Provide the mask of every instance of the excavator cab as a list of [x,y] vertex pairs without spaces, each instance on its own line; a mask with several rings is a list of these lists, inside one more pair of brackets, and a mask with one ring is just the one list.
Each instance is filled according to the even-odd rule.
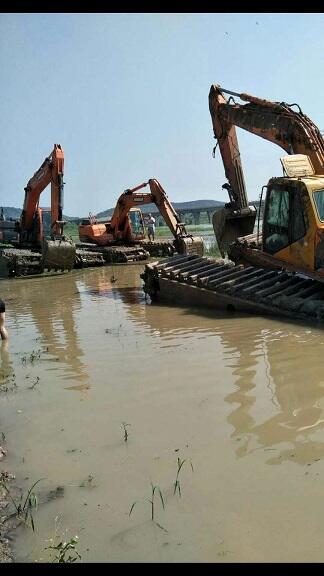
[[136,242],[145,239],[145,230],[142,212],[139,208],[134,207],[129,210],[128,216],[129,220],[130,240]]
[[297,268],[314,272],[324,267],[324,177],[316,176],[307,176],[296,178],[273,178],[268,182],[263,220],[262,241],[262,251]]

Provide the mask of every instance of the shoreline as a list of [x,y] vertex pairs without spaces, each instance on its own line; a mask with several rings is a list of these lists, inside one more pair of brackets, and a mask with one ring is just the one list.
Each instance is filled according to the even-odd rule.
[[4,481],[10,481],[14,480],[15,476],[5,471],[0,471],[0,563],[13,563],[14,561],[13,552],[10,543],[10,533],[18,526],[14,521],[14,517],[9,517],[5,514],[6,510],[10,504],[7,493],[3,485]]

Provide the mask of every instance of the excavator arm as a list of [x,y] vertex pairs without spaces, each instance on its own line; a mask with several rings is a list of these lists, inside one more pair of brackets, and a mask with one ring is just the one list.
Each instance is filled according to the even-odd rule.
[[33,225],[35,213],[39,203],[39,199],[41,194],[46,187],[51,183],[51,222],[53,234],[62,235],[63,231],[62,221],[63,201],[63,191],[64,185],[63,181],[64,165],[64,153],[61,145],[55,144],[51,154],[47,157],[39,168],[28,182],[25,188],[25,195],[20,226],[22,231],[31,229]]
[[[63,235],[63,228],[64,224],[62,220],[63,206],[63,193],[64,153],[60,144],[54,144],[53,150],[28,182],[25,188],[25,194],[23,208],[19,226],[20,240],[21,244],[37,248],[41,245],[42,256],[41,265],[44,270],[70,270],[74,265],[76,249],[72,241],[67,239]],[[45,237],[42,219],[44,212],[39,206],[39,199],[42,192],[50,183],[51,187],[51,239]]]
[[[149,179],[149,181],[141,184],[135,188],[126,190],[118,199],[116,207],[109,225],[107,229],[108,233],[112,232],[116,238],[125,238],[127,235],[126,227],[128,222],[128,213],[132,207],[151,203],[155,204],[170,230],[174,238],[174,243],[176,250],[180,253],[185,253],[194,252],[203,254],[203,240],[199,237],[195,237],[187,233],[184,223],[181,223],[180,219],[169,200],[167,195],[160,183],[155,179]],[[140,193],[137,191],[149,185],[150,192],[144,192]]]
[[[303,113],[298,105],[274,102],[258,98],[245,93],[241,94],[226,90],[217,85],[212,85],[209,94],[209,107],[213,125],[214,134],[219,146],[228,183],[222,186],[228,190],[230,201],[224,209],[214,214],[213,223],[215,233],[222,255],[228,250],[229,246],[236,238],[253,232],[255,217],[255,207],[248,206],[248,202],[235,126],[259,136],[280,146],[289,154],[303,154],[309,156],[316,174],[324,174],[324,143],[321,133],[314,123]],[[248,104],[240,104],[234,101],[235,95]],[[225,99],[224,94],[231,94],[229,100]],[[292,109],[297,105],[298,111]]]
[[[273,102],[255,97],[245,93],[237,93],[226,90],[217,85],[212,85],[209,94],[209,106],[214,128],[215,138],[219,138],[218,134],[225,134],[228,126],[237,126],[278,145],[289,154],[301,154],[308,155],[311,160],[316,174],[324,174],[324,140],[317,126],[305,115],[297,104],[292,104]],[[235,102],[232,96],[236,96],[248,103],[244,105]],[[226,101],[222,93],[230,94],[232,98]],[[298,112],[292,109],[297,106]]]
[[[110,228],[117,237],[123,235],[128,214],[131,208],[140,205],[154,203],[157,207],[161,215],[164,219],[175,239],[182,237],[188,236],[184,225],[180,220],[179,216],[174,209],[160,183],[155,179],[151,179],[147,182],[143,183],[136,187],[131,189],[127,189],[119,198],[110,223]],[[147,186],[148,184],[150,188],[150,192],[140,193],[137,191]]]
[[[116,242],[133,242],[134,238],[129,217],[129,213],[132,208],[147,204],[154,203],[168,226],[174,238],[174,245],[176,250],[180,253],[198,253],[203,254],[203,242],[201,238],[193,236],[187,232],[184,223],[181,223],[180,219],[173,207],[160,183],[155,179],[151,179],[133,188],[125,190],[118,199],[115,209],[110,221],[105,223],[95,222],[93,218],[90,219],[90,223],[79,225],[79,235],[81,240],[89,234],[91,241],[97,244],[103,246]],[[140,191],[147,186],[150,188],[150,192]]]
[[184,222],[182,224],[179,216],[174,209],[172,205],[168,199],[167,195],[160,183],[155,179],[150,179],[149,182],[152,200],[156,205],[174,237],[176,239],[180,237],[185,237],[189,236],[186,230]]

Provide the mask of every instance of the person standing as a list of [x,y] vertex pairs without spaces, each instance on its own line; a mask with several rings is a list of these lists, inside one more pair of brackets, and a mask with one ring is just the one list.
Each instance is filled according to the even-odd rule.
[[0,335],[2,340],[4,340],[8,339],[8,333],[5,326],[5,303],[1,298],[0,301]]
[[155,219],[150,212],[149,215],[147,223],[148,237],[150,241],[154,241],[155,235]]

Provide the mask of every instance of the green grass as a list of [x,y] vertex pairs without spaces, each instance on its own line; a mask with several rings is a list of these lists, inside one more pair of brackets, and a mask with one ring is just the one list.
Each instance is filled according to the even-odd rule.
[[[203,232],[209,234],[207,233],[213,234],[213,228],[211,224],[210,225],[204,224],[200,224],[202,225],[186,225],[186,227],[187,233],[194,234],[202,233]],[[170,230],[167,226],[159,226],[157,227],[156,228],[156,237],[172,237],[172,234]]]
[[207,248],[205,246],[204,251],[204,256],[209,256],[215,258],[220,258],[221,256],[218,246],[217,242],[215,241],[211,246]]
[[77,243],[80,242],[78,231],[78,225],[74,222],[69,222],[69,221],[65,224],[64,229],[64,234],[65,236],[69,236],[72,238],[73,242]]

